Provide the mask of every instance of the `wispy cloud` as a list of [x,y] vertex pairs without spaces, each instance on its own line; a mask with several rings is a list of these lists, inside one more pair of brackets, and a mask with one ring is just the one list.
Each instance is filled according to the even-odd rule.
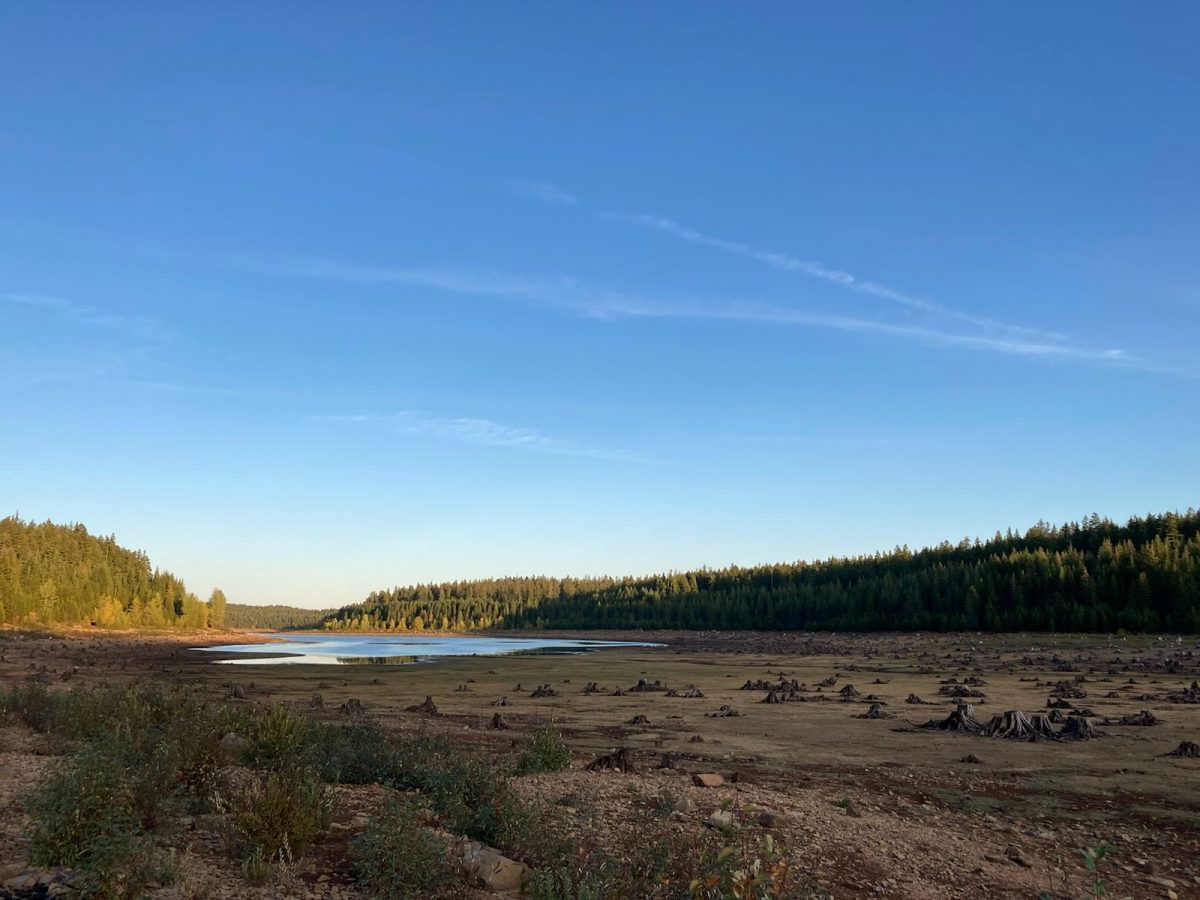
[[690,319],[791,326],[876,335],[933,347],[988,351],[1014,356],[1089,362],[1169,374],[1189,375],[1183,370],[1157,366],[1117,348],[1095,348],[1065,340],[1054,340],[1009,333],[970,333],[930,324],[914,324],[818,312],[777,304],[738,300],[680,300],[660,299],[594,287],[574,278],[536,279],[495,274],[436,269],[371,267],[312,260],[295,260],[258,265],[258,270],[346,282],[419,286],[463,295],[493,297],[533,303],[596,319]]
[[0,292],[0,300],[11,306],[23,307],[36,310],[74,324],[119,331],[147,340],[163,340],[168,336],[165,330],[157,321],[145,317],[120,315],[59,297],[30,293]]
[[846,289],[901,305],[915,310],[983,328],[1038,337],[1046,341],[1060,341],[1068,339],[1063,334],[999,321],[992,318],[976,316],[897,289],[820,263],[776,251],[710,235],[666,217],[657,215],[601,212],[602,217],[652,229],[681,240],[751,259],[778,271],[806,275]]
[[573,206],[578,203],[578,199],[575,195],[552,184],[544,181],[519,179],[508,182],[509,188],[516,193],[551,205],[566,206]]
[[649,458],[635,452],[594,446],[548,435],[530,428],[508,425],[484,418],[439,416],[416,410],[403,410],[385,414],[360,414],[320,416],[321,420],[359,425],[368,424],[384,426],[401,434],[469,444],[508,448],[557,455],[636,463],[652,462]]

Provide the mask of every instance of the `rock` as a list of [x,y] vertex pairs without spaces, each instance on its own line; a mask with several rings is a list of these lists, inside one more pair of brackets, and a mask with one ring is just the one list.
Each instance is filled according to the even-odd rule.
[[474,841],[464,840],[459,846],[461,866],[467,875],[477,880],[483,887],[496,892],[519,891],[530,876],[530,870],[528,866],[504,856],[496,850]]
[[734,821],[732,813],[724,810],[717,810],[706,819],[704,823],[707,827],[722,831],[732,828]]
[[1032,864],[1026,859],[1022,850],[1016,844],[1009,844],[1006,849],[1005,854],[1007,859],[1017,865],[1028,868],[1032,867]]
[[692,780],[693,784],[700,787],[713,788],[722,786],[725,782],[723,777],[714,773],[697,773],[692,776]]
[[695,801],[688,797],[683,797],[676,800],[672,805],[673,809],[678,812],[685,813],[695,812],[697,805]]
[[757,816],[757,821],[760,826],[767,828],[773,828],[777,827],[785,821],[784,815],[775,811],[765,809],[760,811]]
[[232,731],[222,737],[218,745],[218,749],[222,761],[227,765],[236,764],[241,758],[247,745],[246,739]]

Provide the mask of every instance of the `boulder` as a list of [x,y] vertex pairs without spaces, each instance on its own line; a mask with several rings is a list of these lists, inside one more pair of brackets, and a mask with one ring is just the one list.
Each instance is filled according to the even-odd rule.
[[693,784],[700,787],[711,788],[721,787],[725,782],[721,775],[713,773],[697,773],[692,776]]

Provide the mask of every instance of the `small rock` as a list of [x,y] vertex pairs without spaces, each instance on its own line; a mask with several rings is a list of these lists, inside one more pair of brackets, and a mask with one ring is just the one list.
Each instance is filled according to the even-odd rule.
[[774,828],[779,826],[785,819],[783,814],[770,810],[763,809],[757,815],[758,824],[766,828]]
[[707,827],[722,831],[732,828],[733,824],[733,814],[724,810],[717,810],[706,819],[704,823]]
[[714,788],[722,786],[725,782],[723,777],[718,774],[712,773],[697,773],[692,776],[693,785],[709,788]]

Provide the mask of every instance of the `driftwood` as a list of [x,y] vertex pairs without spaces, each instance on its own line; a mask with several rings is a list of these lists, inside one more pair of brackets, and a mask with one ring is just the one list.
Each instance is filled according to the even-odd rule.
[[425,699],[422,703],[407,707],[405,711],[427,714],[433,716],[438,715],[438,710],[431,697],[427,695]]
[[503,696],[490,702],[488,706],[495,707],[503,707],[511,705],[510,701],[508,700],[507,696]]
[[740,714],[727,705],[723,705],[716,711],[706,714],[707,717],[712,717],[716,718],[740,716]]
[[1150,712],[1146,710],[1142,710],[1141,712],[1123,716],[1118,720],[1117,724],[1123,726],[1152,726],[1160,724],[1162,722]]
[[627,774],[632,774],[636,772],[636,768],[633,762],[631,752],[626,748],[619,748],[612,752],[599,756],[584,767],[586,771],[595,771],[610,770],[623,772]]
[[1165,756],[1183,758],[1200,758],[1200,745],[1195,742],[1187,741],[1183,741],[1172,751]]
[[961,704],[943,720],[932,719],[919,727],[923,729],[970,733],[979,733],[983,727],[974,714],[974,708],[969,704]]
[[488,726],[489,729],[502,730],[508,729],[510,727],[500,712],[495,712]]

